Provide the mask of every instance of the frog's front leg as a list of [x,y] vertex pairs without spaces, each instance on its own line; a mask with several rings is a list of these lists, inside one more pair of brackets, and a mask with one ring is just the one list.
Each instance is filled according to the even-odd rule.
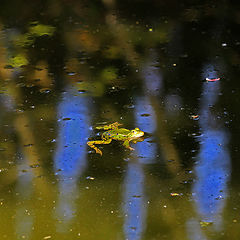
[[91,141],[87,142],[87,145],[92,148],[96,151],[96,153],[100,154],[102,157],[102,151],[94,145],[97,144],[107,144],[111,143],[112,139],[107,139],[109,140],[103,140]]
[[130,147],[129,143],[130,141],[129,140],[125,140],[123,144],[123,146],[129,149],[130,150],[134,150],[134,148]]
[[137,144],[135,143],[140,142],[144,141],[144,138],[139,138],[131,141],[133,142],[131,143]]

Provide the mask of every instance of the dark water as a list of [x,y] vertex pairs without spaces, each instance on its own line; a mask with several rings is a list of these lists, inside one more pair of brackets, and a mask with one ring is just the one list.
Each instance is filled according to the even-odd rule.
[[[50,1],[1,1],[0,18],[0,191],[0,238],[12,240],[19,239],[97,239],[110,240],[171,239],[175,240],[240,239],[239,132],[239,117],[240,85],[239,81],[240,49],[240,7],[236,1],[180,1],[116,1],[112,0],[94,1],[54,0]],[[125,149],[121,142],[115,141],[108,145],[98,145],[102,152],[102,157],[86,145],[89,140],[101,140],[101,132],[94,127],[119,121],[127,129],[139,128],[145,132],[145,140],[130,144],[136,151]]]

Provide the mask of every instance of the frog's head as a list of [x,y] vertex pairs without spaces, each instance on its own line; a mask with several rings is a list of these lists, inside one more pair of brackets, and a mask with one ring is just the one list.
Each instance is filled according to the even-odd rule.
[[131,129],[130,136],[133,140],[134,139],[142,137],[144,134],[145,133],[138,128],[136,128],[132,130]]

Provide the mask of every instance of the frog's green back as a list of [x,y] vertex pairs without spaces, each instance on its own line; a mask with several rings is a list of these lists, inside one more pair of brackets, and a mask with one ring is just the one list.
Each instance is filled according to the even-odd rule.
[[107,131],[103,133],[103,137],[106,139],[110,139],[110,138],[115,140],[119,140],[123,141],[127,139],[127,137],[131,131],[127,129],[121,128],[119,129],[115,129]]
[[[123,128],[122,128],[115,130],[117,133],[123,136],[127,136],[131,131],[127,129]],[[114,130],[113,129],[113,131],[114,131]]]

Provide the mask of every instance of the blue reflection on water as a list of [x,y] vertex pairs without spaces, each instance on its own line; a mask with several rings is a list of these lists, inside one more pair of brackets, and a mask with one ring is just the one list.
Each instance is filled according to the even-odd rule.
[[[141,74],[144,82],[145,90],[145,96],[135,98],[135,121],[137,126],[143,131],[152,135],[154,135],[157,126],[156,119],[156,115],[150,100],[151,96],[156,102],[156,96],[159,96],[163,85],[162,76],[159,67],[154,66],[157,64],[156,58],[156,54],[154,50],[150,50],[149,56],[149,60],[145,63],[141,71]],[[143,163],[149,163],[153,162],[156,157],[156,143],[152,142],[150,144],[148,141],[153,139],[149,138],[139,144],[138,144],[136,148],[138,155],[141,159],[138,159]]]
[[[136,126],[137,126],[143,131],[147,133],[152,134],[155,132],[156,126],[156,119],[155,114],[148,98],[146,97],[140,97],[136,99],[135,110]],[[136,152],[139,158],[139,161],[144,164],[153,163],[156,157],[156,147],[157,149],[156,143],[147,141],[152,140],[152,137],[150,137],[141,142],[136,145]],[[147,113],[150,116],[146,117],[140,116]]]
[[76,93],[73,89],[69,89],[64,95],[62,101],[59,105],[58,109],[59,129],[56,154],[54,159],[55,165],[56,170],[60,169],[61,170],[58,174],[61,178],[70,177],[75,179],[86,166],[86,146],[87,139],[89,135],[89,126],[88,113],[89,105],[87,98],[80,97],[75,95]]
[[[203,85],[203,93],[200,105],[200,117],[199,122],[202,135],[199,137],[200,145],[200,150],[197,163],[195,169],[197,179],[194,185],[193,190],[195,197],[195,201],[197,205],[197,210],[201,218],[201,221],[213,222],[216,230],[221,230],[222,213],[225,203],[225,199],[227,195],[227,183],[230,172],[230,159],[228,149],[228,145],[229,137],[225,129],[222,125],[222,123],[213,112],[210,108],[217,102],[220,89],[220,82],[205,82]],[[212,69],[209,65],[206,69],[206,77],[216,77],[216,73],[210,69]]]
[[[150,143],[145,140],[135,145],[135,154],[133,154],[130,162],[127,167],[127,174],[125,178],[124,186],[125,190],[124,195],[124,205],[125,219],[124,228],[126,239],[132,240],[142,239],[141,235],[144,231],[145,227],[146,216],[146,204],[144,192],[144,177],[143,164],[148,164],[153,162],[155,158],[156,152],[156,143]],[[155,114],[149,102],[147,97],[140,97],[136,99],[135,110],[136,124],[142,131],[150,133],[154,133],[156,127],[156,123]],[[144,117],[140,115],[148,113],[149,115],[148,117]]]
[[[156,157],[156,151],[157,147],[155,142],[148,142],[152,138],[148,138],[141,142],[136,144],[135,149],[136,149],[135,153],[131,157],[127,169],[124,185],[124,210],[125,216],[124,229],[126,240],[135,240],[142,239],[142,235],[144,232],[146,224],[146,197],[144,191],[144,169],[143,171],[144,164],[148,164],[153,163]],[[135,98],[135,118],[136,126],[146,133],[153,135],[156,129],[156,115],[150,101],[149,96],[144,96]],[[147,94],[151,96],[156,96],[162,85],[162,80],[157,68],[152,66],[153,62],[148,62],[143,68],[142,75],[145,82]]]
[[[145,140],[137,144],[135,148],[136,150],[134,156],[130,159],[135,162],[129,162],[127,169],[127,173],[124,184],[125,190],[124,202],[125,222],[124,227],[126,239],[141,239],[141,236],[144,231],[145,227],[146,209],[144,190],[144,177],[143,164],[148,164],[153,163],[156,153],[156,143],[150,143]],[[140,97],[136,99],[135,115],[136,119],[136,125],[142,130],[149,133],[153,134],[156,128],[156,121],[155,114],[149,101],[147,97]],[[140,115],[147,113],[150,115],[147,117],[143,117]]]
[[124,207],[125,219],[124,228],[126,240],[133,240],[142,239],[141,235],[144,231],[145,225],[145,215],[146,209],[144,191],[144,173],[142,168],[142,164],[135,162],[129,162],[126,175],[124,184],[125,188],[124,197]]
[[62,100],[58,107],[59,131],[56,152],[54,159],[54,166],[56,173],[59,177],[59,197],[56,212],[57,218],[64,222],[57,229],[64,232],[70,220],[74,217],[75,209],[74,202],[78,195],[78,189],[76,184],[79,177],[86,167],[87,161],[86,163],[87,138],[89,135],[89,118],[88,120],[89,112],[88,113],[89,105],[89,99],[79,96],[76,89],[72,88],[68,88],[66,92],[63,95]]
[[209,131],[204,131],[203,137],[201,137],[201,147],[199,155],[199,160],[197,165],[195,169],[198,179],[194,187],[194,191],[196,194],[196,199],[199,213],[203,217],[204,221],[211,221],[209,222],[218,221],[221,219],[217,214],[221,214],[224,203],[224,199],[226,196],[227,187],[226,185],[229,175],[229,154],[227,150],[226,145],[227,135],[222,131],[207,130]]

